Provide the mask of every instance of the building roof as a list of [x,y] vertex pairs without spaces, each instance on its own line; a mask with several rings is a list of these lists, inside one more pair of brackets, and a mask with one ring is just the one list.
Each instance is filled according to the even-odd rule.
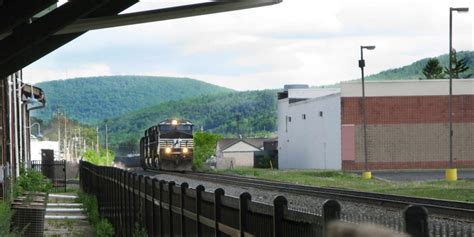
[[258,149],[261,149],[263,146],[264,141],[268,140],[272,140],[271,139],[263,138],[246,138],[240,139],[234,138],[236,139],[222,139],[218,141],[218,145],[222,151],[223,151],[232,146],[236,144],[241,141],[246,143]]

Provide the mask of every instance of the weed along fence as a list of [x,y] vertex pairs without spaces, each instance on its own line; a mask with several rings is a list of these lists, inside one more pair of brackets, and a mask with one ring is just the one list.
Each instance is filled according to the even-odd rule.
[[46,177],[50,179],[53,185],[52,192],[66,192],[67,183],[66,168],[66,164],[67,164],[65,160],[59,160],[57,161],[31,161],[31,168],[42,173]]
[[[306,213],[288,209],[287,200],[281,196],[276,197],[272,205],[252,201],[251,194],[244,193],[237,197],[226,196],[223,189],[217,189],[213,192],[209,192],[201,185],[193,189],[185,183],[177,185],[173,182],[168,182],[111,167],[96,166],[86,162],[80,162],[80,182],[82,190],[87,193],[97,196],[101,216],[109,219],[115,229],[115,233],[120,236],[131,236],[142,228],[147,232],[148,236],[259,236],[267,237],[298,236],[326,236],[327,226],[330,221],[340,219],[345,222],[365,222],[346,216],[341,216],[341,205],[335,200],[327,200],[322,206],[320,215]],[[402,224],[398,220],[388,224],[395,231],[405,230],[413,236],[430,236],[426,208],[415,206],[410,206],[405,210]],[[438,236],[474,236],[465,230],[461,235],[445,235],[441,234]]]

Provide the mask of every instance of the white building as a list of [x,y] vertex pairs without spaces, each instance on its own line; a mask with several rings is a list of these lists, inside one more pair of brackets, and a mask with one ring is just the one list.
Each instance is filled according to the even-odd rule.
[[247,167],[254,167],[254,153],[263,150],[263,143],[266,139],[254,138],[245,138],[243,139],[222,139],[218,141],[216,149],[216,167],[221,169],[224,168]]
[[41,150],[43,149],[47,149],[54,150],[54,159],[56,160],[60,159],[59,146],[59,145],[58,141],[40,141],[33,136],[31,136],[31,160],[34,161],[41,161],[42,157]]
[[333,169],[337,170],[341,169],[341,130],[340,89],[322,89],[310,88],[304,85],[291,85],[285,87],[285,91],[278,94],[278,137],[279,169]]

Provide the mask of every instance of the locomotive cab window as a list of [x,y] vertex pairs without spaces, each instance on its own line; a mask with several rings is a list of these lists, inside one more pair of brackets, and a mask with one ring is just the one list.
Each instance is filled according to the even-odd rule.
[[178,127],[177,125],[177,130],[184,131],[190,131],[192,130],[192,126],[188,125],[179,125]]

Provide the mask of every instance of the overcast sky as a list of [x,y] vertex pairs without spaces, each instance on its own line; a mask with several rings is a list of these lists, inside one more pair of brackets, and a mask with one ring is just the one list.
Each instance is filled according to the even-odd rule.
[[[365,53],[367,74],[373,74],[383,70],[406,65],[422,58],[448,53],[449,7],[471,7],[471,13],[454,15],[454,47],[459,50],[474,50],[474,1],[460,0],[325,0],[285,0],[278,5],[254,9],[123,27],[89,32],[24,69],[25,80],[30,83],[75,77],[105,75],[143,75],[188,77],[239,90],[281,88],[284,84],[299,83],[314,85],[330,84],[359,77],[361,73],[356,63],[360,56],[360,45],[377,45],[377,50]],[[159,8],[196,1],[144,0],[126,12]]]

